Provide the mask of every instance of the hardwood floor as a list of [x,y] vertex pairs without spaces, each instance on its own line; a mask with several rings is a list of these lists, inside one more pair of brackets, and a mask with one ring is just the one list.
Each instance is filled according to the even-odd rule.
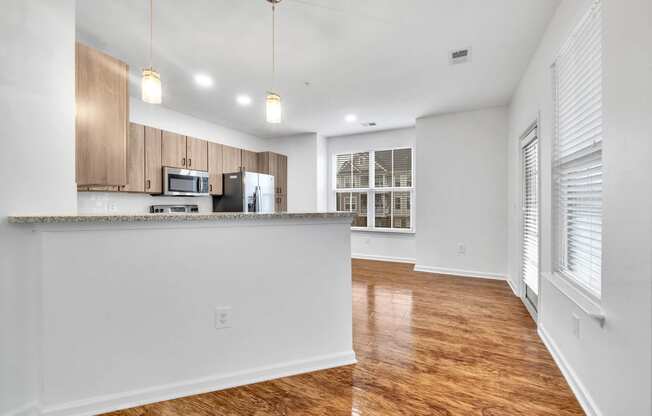
[[359,363],[355,365],[143,406],[109,414],[113,416],[222,415],[305,415],[324,416],[347,415],[476,415],[480,416],[535,415],[563,416],[584,414],[550,355],[536,334],[535,325],[525,308],[504,282],[479,279],[459,278],[411,272],[412,265],[353,260],[353,294],[354,346]]

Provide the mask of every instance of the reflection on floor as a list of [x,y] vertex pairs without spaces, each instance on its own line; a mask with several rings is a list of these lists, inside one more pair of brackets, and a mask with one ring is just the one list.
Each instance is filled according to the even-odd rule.
[[478,279],[458,278],[411,272],[412,265],[353,260],[353,292],[354,346],[359,363],[355,365],[164,402],[112,413],[111,416],[162,415],[329,415],[466,415],[491,416],[542,415],[559,416],[584,414],[551,357],[537,336],[535,326],[524,306],[504,282]]

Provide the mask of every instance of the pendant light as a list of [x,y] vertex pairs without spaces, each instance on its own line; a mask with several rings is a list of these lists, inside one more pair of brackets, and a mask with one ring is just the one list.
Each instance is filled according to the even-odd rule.
[[162,100],[162,90],[160,74],[152,68],[152,44],[153,22],[153,0],[150,0],[150,34],[149,55],[150,67],[142,70],[141,95],[143,101],[152,104],[161,104]]
[[[271,91],[267,93],[266,102],[266,122],[274,124],[278,124],[282,122],[282,110],[281,97],[276,93]],[[282,0],[266,0],[272,4],[272,21],[273,25],[272,36],[272,87],[275,88],[276,68],[276,19],[275,15],[276,5]]]

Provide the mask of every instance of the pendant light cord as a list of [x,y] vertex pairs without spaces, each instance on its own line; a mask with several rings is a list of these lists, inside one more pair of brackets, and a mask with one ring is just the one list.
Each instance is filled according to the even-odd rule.
[[153,0],[150,0],[150,39],[149,50],[150,70],[153,66],[152,67],[153,56],[152,48],[153,40]]
[[272,38],[272,86],[275,90],[276,87],[275,85],[276,73],[276,17],[275,15],[276,5],[273,1],[272,6],[272,24],[273,22]]

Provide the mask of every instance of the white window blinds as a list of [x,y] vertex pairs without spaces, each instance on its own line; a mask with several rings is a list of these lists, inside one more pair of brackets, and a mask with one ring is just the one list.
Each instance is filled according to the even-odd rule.
[[535,293],[538,294],[539,252],[538,248],[539,234],[538,180],[538,142],[537,131],[536,128],[524,139],[521,154],[523,182],[522,221],[523,232],[522,251],[522,278]]
[[582,20],[560,54],[553,66],[555,109],[555,138],[553,160],[554,202],[553,206],[557,271],[599,298],[601,294],[601,277],[602,185],[602,55],[601,2],[596,1],[589,12]]

